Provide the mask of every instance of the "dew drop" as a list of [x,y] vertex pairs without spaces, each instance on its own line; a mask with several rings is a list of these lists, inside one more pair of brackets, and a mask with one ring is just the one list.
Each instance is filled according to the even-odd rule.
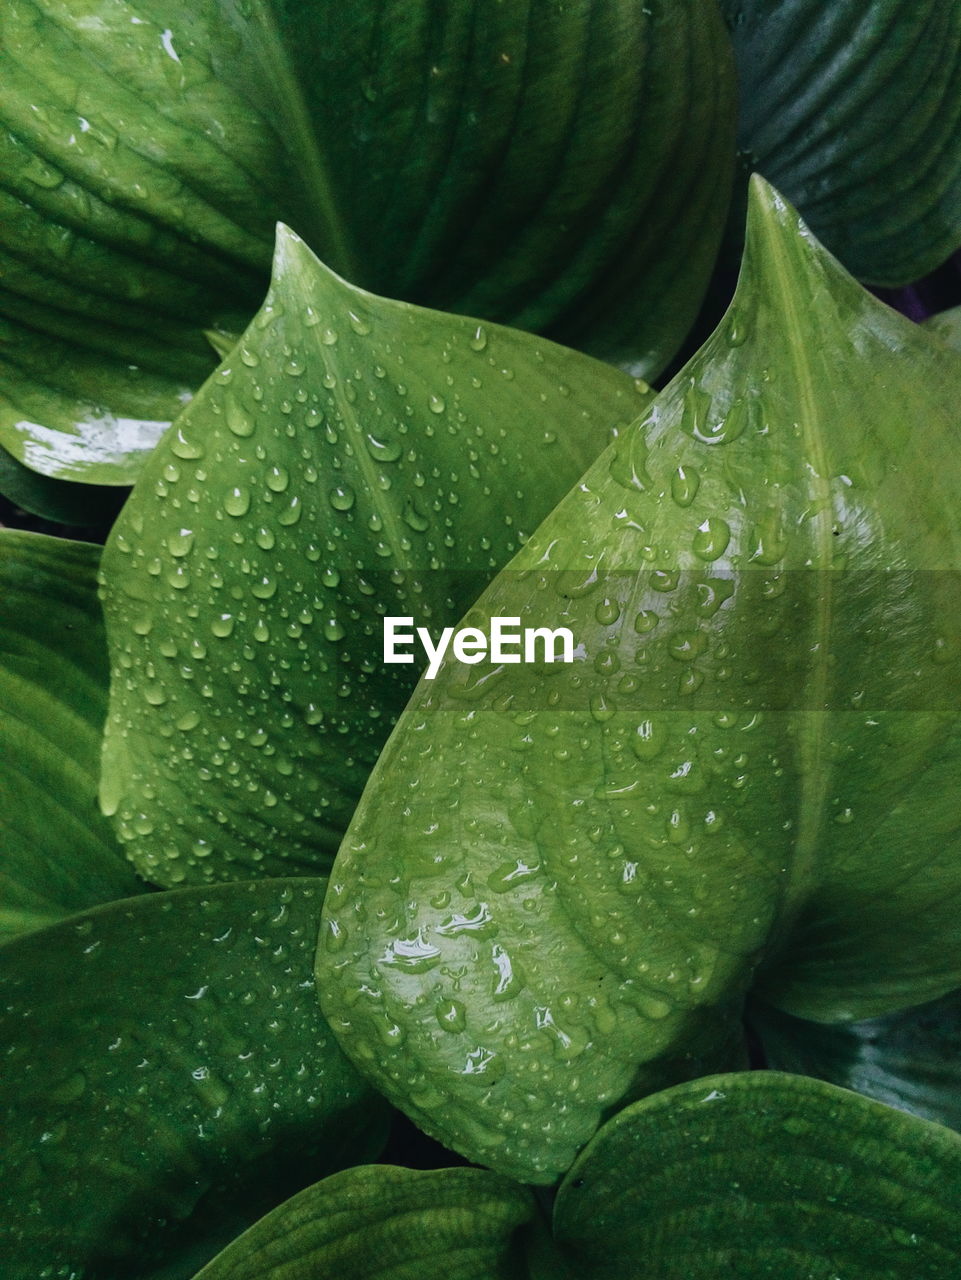
[[726,550],[730,542],[731,530],[726,521],[717,517],[709,517],[702,522],[695,533],[692,544],[692,550],[700,559],[710,562],[719,558]]
[[680,506],[685,508],[691,505],[695,498],[700,484],[700,477],[698,472],[692,467],[679,466],[672,476],[671,481],[671,492],[673,500]]
[[246,514],[250,507],[251,497],[249,489],[245,486],[235,486],[230,491],[224,501],[224,509],[230,516],[241,517]]
[[335,509],[339,511],[348,511],[354,506],[355,500],[355,495],[353,489],[346,484],[337,486],[330,491],[329,496],[330,505]]

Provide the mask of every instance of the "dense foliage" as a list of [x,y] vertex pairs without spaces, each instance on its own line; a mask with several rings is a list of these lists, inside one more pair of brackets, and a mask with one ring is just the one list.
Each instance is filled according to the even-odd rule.
[[[279,1280],[296,1275],[358,1280],[749,1277],[954,1280],[961,1264],[958,1022],[961,1015],[961,454],[961,308],[916,324],[877,298],[927,275],[961,245],[961,13],[953,0],[527,0],[358,0],[7,0],[0,21],[0,489],[21,522],[106,534],[106,543],[0,530],[0,1018],[4,1037],[3,1274],[11,1280]],[[400,615],[433,633],[508,617],[577,637],[572,663],[443,660],[435,680],[382,660],[383,618]]]

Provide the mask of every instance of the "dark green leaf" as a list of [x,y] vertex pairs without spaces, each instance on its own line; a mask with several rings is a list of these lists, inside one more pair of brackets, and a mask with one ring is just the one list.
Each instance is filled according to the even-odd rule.
[[145,889],[125,860],[108,822],[100,814],[96,801],[102,724],[106,713],[108,677],[105,634],[95,586],[100,547],[5,530],[0,531],[0,906],[0,938],[36,928],[84,908]]
[[520,616],[525,626],[568,626],[579,647],[572,665],[462,665],[449,659],[434,681],[420,684],[375,769],[335,864],[320,960],[327,1012],[348,1053],[421,1125],[472,1158],[530,1181],[556,1178],[617,1100],[727,1066],[741,1000],[753,980],[788,1011],[826,1021],[869,1017],[936,997],[961,984],[961,718],[960,358],[865,292],[825,252],[774,190],[755,180],[745,267],[731,311],[697,357],[593,465],[464,620],[488,632],[491,618]]
[[76,526],[94,526],[112,520],[126,495],[126,491],[115,487],[85,485],[81,488],[72,482],[52,479],[26,467],[0,445],[0,493],[17,508],[57,524]]
[[421,1172],[387,1166],[352,1168],[312,1186],[268,1215],[209,1264],[196,1280],[288,1280],[292,1277],[335,1277],[339,1280],[419,1280],[436,1276],[451,1280],[523,1280],[526,1276],[518,1233],[533,1215],[531,1192],[488,1171],[460,1168]]
[[317,1177],[375,1154],[383,1111],[341,1055],[317,1007],[310,966],[324,881],[314,879],[251,883],[155,895],[106,906],[0,947],[0,1039],[7,1048],[0,1083],[0,1110],[5,1115],[1,1187],[6,1227],[4,1280],[30,1280],[44,1274],[101,1280],[140,1275],[200,1238],[210,1255],[275,1203]]
[[904,285],[935,269],[961,242],[961,8],[953,0],[764,0],[720,0],[731,28],[741,89],[739,141],[755,167],[797,205],[814,232],[860,279],[890,286]]
[[961,1130],[961,994],[953,992],[941,999],[914,1009],[867,1021],[830,1025],[808,1022],[761,1005],[755,1008],[752,1020],[762,1040],[770,1066],[813,1076],[838,1084],[927,1119]]
[[555,1209],[555,1235],[583,1280],[621,1280],[628,1276],[656,1276],[658,1280],[714,1280],[728,1275],[753,1280],[949,1280],[961,1270],[961,1228],[956,1207],[961,1190],[961,1141],[955,1134],[820,1082],[771,1072],[718,1076],[682,1085],[629,1107],[602,1129],[570,1171],[559,1192]]
[[274,222],[289,221],[342,275],[381,293],[531,328],[655,374],[671,357],[697,312],[726,216],[734,156],[734,76],[730,42],[713,1],[532,0],[493,7],[482,0],[457,0],[438,9],[424,0],[363,0],[347,5],[261,0],[240,6],[225,0],[102,0],[95,19],[56,0],[9,0],[5,7],[0,116],[0,374],[0,444],[43,474],[107,483],[129,483],[161,428],[213,367],[203,330],[241,330],[266,287]]
[[383,667],[382,614],[409,615],[438,627],[453,622],[605,444],[612,426],[630,420],[650,400],[647,388],[617,370],[529,335],[384,300],[355,289],[326,270],[295,235],[281,234],[272,294],[239,345],[156,451],[115,528],[104,555],[105,603],[113,666],[102,797],[140,871],[158,883],[280,873],[299,867],[327,869],[378,752],[417,678],[415,666]]

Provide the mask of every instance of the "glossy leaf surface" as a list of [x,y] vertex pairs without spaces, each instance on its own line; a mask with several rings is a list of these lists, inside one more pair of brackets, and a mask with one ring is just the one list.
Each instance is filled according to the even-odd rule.
[[94,0],[12,0],[4,7],[0,120],[0,375],[0,444],[27,465],[50,476],[113,484],[130,483],[163,427],[214,367],[204,330],[241,331],[266,290],[274,222],[287,221],[342,275],[379,293],[531,328],[654,373],[669,360],[697,312],[726,215],[734,157],[734,72],[730,42],[713,0],[636,5],[632,0],[546,0],[492,7],[481,0],[458,0],[439,11],[425,0],[365,0],[345,6],[290,0]]
[[304,879],[157,894],[97,909],[0,947],[4,1060],[0,1091],[4,1123],[2,1197],[7,1228],[4,1273],[10,1280],[28,1280],[48,1268],[88,1280],[144,1273],[199,1238],[210,1255],[272,1205],[317,1177],[375,1154],[384,1112],[342,1056],[317,1009],[310,965],[324,881]]
[[108,822],[101,815],[96,802],[102,726],[106,712],[108,675],[106,641],[95,585],[100,547],[5,530],[0,531],[0,938],[31,930],[84,908],[146,889],[130,868]]
[[961,1131],[961,997],[955,991],[939,1000],[878,1019],[834,1025],[813,1023],[761,1006],[754,1010],[752,1021],[761,1038],[769,1065],[781,1070],[799,1072],[843,1086],[921,1117]]
[[101,795],[140,871],[160,884],[328,867],[370,769],[416,678],[416,666],[383,666],[382,615],[409,615],[438,627],[454,621],[607,441],[610,428],[633,418],[649,400],[648,390],[615,369],[528,335],[381,299],[353,288],[327,271],[298,238],[281,233],[273,291],[245,337],[157,450],[115,528],[102,561],[113,679]]
[[772,1072],[717,1076],[683,1085],[629,1107],[602,1129],[569,1172],[555,1204],[555,1235],[583,1280],[616,1280],[629,1275],[656,1275],[659,1280],[713,1280],[728,1274],[754,1280],[776,1276],[783,1280],[883,1280],[947,1280],[961,1266],[961,1240],[956,1205],[961,1186],[961,1141],[956,1134],[820,1082]]
[[741,90],[739,141],[753,166],[792,201],[827,247],[860,279],[877,284],[904,285],[930,272],[961,244],[961,85],[961,10],[953,0],[736,0],[720,0],[732,32]]
[[495,616],[572,631],[573,664],[446,663],[433,682],[422,681],[377,765],[334,867],[319,958],[326,1010],[349,1055],[424,1127],[470,1157],[531,1181],[556,1178],[617,1099],[727,1066],[741,999],[753,981],[780,1007],[818,1020],[860,1019],[936,997],[960,983],[959,920],[961,565],[960,465],[957,443],[961,364],[955,353],[869,296],[831,259],[775,191],[755,180],[745,265],[732,310],[696,358],[595,463],[465,618],[486,632]]
[[526,1276],[518,1234],[534,1212],[530,1192],[487,1171],[457,1168],[422,1172],[383,1165],[349,1169],[310,1187],[260,1221],[207,1266],[196,1280],[284,1280],[293,1275],[333,1277],[343,1280],[424,1280],[425,1276],[442,1276],[449,1280],[523,1280]]

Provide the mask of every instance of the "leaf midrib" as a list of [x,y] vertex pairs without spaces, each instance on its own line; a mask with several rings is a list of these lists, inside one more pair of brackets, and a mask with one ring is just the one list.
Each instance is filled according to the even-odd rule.
[[305,99],[273,13],[270,0],[252,0],[251,8],[255,22],[262,32],[261,57],[269,81],[274,87],[273,98],[282,107],[291,142],[287,149],[297,160],[297,167],[304,176],[306,193],[315,225],[309,229],[316,235],[316,247],[325,261],[351,282],[359,282],[359,262],[343,217],[334,196],[329,160],[322,147],[318,133],[313,127]]
[[805,700],[818,710],[797,712],[799,784],[797,833],[787,867],[787,877],[781,904],[780,923],[790,928],[812,888],[828,788],[833,773],[826,752],[830,713],[826,709],[830,682],[828,666],[829,645],[834,609],[834,582],[832,573],[822,571],[832,564],[833,511],[827,459],[811,362],[806,358],[805,325],[798,308],[791,273],[780,246],[775,245],[770,256],[777,292],[784,310],[785,350],[794,370],[800,409],[798,420],[806,456],[811,459],[816,475],[813,484],[819,510],[813,521],[815,570],[818,574],[817,606],[811,634],[817,657]]

